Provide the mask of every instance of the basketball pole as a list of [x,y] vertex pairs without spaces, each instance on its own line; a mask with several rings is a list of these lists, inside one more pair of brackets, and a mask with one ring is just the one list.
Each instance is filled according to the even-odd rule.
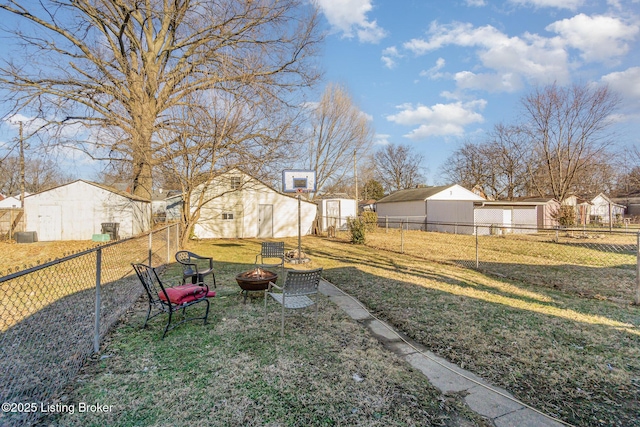
[[298,263],[301,263],[301,258],[302,260],[301,253],[301,201],[301,192],[298,192],[298,245]]

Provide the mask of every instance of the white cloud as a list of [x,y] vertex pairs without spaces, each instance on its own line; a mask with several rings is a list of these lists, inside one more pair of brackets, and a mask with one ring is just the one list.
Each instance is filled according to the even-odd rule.
[[442,77],[444,75],[440,71],[446,64],[446,60],[440,57],[436,60],[436,64],[428,70],[424,70],[419,73],[421,77],[428,77],[431,79],[437,79]]
[[392,136],[388,134],[375,134],[374,137],[374,144],[377,145],[389,145],[390,143],[389,138]]
[[571,18],[554,22],[545,28],[549,31],[553,31],[560,35],[567,45],[582,51],[581,57],[587,61],[600,61],[626,54],[630,48],[628,42],[632,41],[640,31],[640,25],[636,23],[632,25],[625,24],[622,20],[614,17],[599,15],[591,17],[584,14],[579,14]]
[[385,48],[382,52],[381,60],[382,60],[387,68],[391,69],[395,67],[396,63],[395,58],[401,58],[402,56],[399,52],[396,46],[390,46],[392,47]]
[[344,37],[351,38],[355,36],[362,42],[369,43],[377,43],[388,34],[383,28],[379,27],[375,20],[372,21],[367,18],[367,14],[373,9],[372,0],[314,0],[325,16],[332,27],[336,30],[342,32]]
[[[512,91],[521,86],[523,79],[533,84],[546,84],[554,81],[563,84],[569,81],[569,67],[563,41],[558,37],[546,38],[533,34],[526,33],[521,37],[510,37],[491,26],[475,27],[471,24],[458,22],[448,25],[432,24],[429,31],[430,36],[426,39],[413,39],[402,46],[418,56],[447,46],[452,45],[477,49],[477,54],[483,66],[489,71],[478,75],[467,70],[455,75],[457,79],[465,88],[474,88],[495,91]],[[489,87],[482,86],[490,83]]]
[[452,135],[459,136],[464,134],[465,126],[474,123],[480,123],[484,121],[483,117],[478,111],[483,110],[486,104],[486,100],[475,100],[468,102],[457,102],[446,104],[437,104],[430,107],[419,104],[414,107],[413,104],[403,104],[398,107],[401,111],[394,115],[387,116],[387,120],[402,125],[411,126],[415,127],[412,131],[404,136],[413,139],[422,139],[434,136],[441,136]]
[[483,0],[466,0],[466,4],[469,6],[476,7],[481,7],[486,5],[486,2]]
[[547,7],[564,9],[575,10],[584,3],[584,0],[510,0],[512,3],[525,6],[530,6],[538,8]]
[[602,81],[608,84],[611,89],[619,93],[625,100],[637,103],[640,102],[640,67],[631,67],[624,71],[611,73],[602,77]]

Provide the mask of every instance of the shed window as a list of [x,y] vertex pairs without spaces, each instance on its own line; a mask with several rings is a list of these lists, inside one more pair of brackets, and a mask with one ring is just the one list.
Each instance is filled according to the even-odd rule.
[[222,214],[222,219],[225,220],[233,220],[234,218],[234,214],[230,212],[226,212]]
[[231,188],[232,190],[236,190],[240,189],[242,185],[242,181],[240,176],[233,176],[229,179],[231,180],[230,185],[231,183]]

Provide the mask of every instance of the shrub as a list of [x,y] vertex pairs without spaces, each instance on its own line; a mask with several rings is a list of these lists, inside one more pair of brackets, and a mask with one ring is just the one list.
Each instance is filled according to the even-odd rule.
[[368,211],[366,211],[362,213],[361,218],[364,223],[365,223],[366,229],[368,231],[374,231],[377,226],[378,218],[378,216],[376,212]]
[[560,225],[564,227],[570,227],[576,225],[576,216],[575,207],[568,205],[561,205],[554,215],[553,215]]
[[365,235],[366,223],[362,219],[358,218],[353,218],[349,217],[347,220],[347,224],[350,234],[351,238],[351,242],[355,244],[365,244]]

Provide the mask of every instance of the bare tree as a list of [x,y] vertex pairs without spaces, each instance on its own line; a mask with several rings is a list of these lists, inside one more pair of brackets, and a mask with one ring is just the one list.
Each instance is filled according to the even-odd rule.
[[345,88],[337,84],[328,84],[319,102],[311,110],[310,120],[312,132],[309,143],[309,168],[316,171],[316,181],[317,193],[332,192],[337,188],[345,186],[345,177],[351,177],[354,169],[354,153],[364,151],[370,146],[373,136],[373,131],[368,120],[355,104]]
[[605,86],[579,85],[563,88],[554,84],[534,91],[522,100],[524,111],[524,123],[520,129],[528,136],[531,145],[524,150],[532,153],[528,168],[531,187],[540,195],[550,195],[562,201],[588,173],[606,151],[614,143],[610,129],[612,115],[618,106],[619,98]]
[[377,170],[377,179],[382,185],[387,193],[403,189],[413,188],[421,184],[424,184],[425,178],[422,172],[423,156],[407,145],[399,145],[389,144],[378,150],[375,154],[374,159]]
[[[180,153],[168,153],[166,134],[181,135],[194,132],[193,128],[182,130],[185,120],[173,120],[193,98],[193,92],[219,91],[285,105],[292,103],[295,89],[312,84],[319,76],[310,62],[321,39],[317,31],[317,11],[303,0],[257,1],[227,0],[178,0],[169,2],[129,0],[43,0],[39,2],[5,0],[0,6],[0,10],[22,25],[11,30],[12,40],[21,44],[22,62],[7,61],[0,68],[0,86],[12,93],[13,111],[29,111],[46,120],[49,127],[85,129],[85,137],[81,144],[77,133],[71,140],[76,147],[99,159],[129,161],[131,165],[133,193],[148,199],[152,188],[152,168]],[[190,106],[202,112],[206,105]]]
[[[183,124],[177,127],[181,132],[161,132],[160,137],[164,142],[158,145],[157,159],[161,159],[160,167],[154,172],[162,176],[153,179],[170,183],[182,192],[184,204],[182,220],[185,227],[183,237],[185,243],[197,221],[202,220],[203,207],[214,198],[223,196],[225,192],[242,190],[252,183],[240,182],[237,186],[229,187],[222,192],[210,191],[219,181],[219,176],[233,169],[240,169],[263,181],[267,181],[275,172],[270,168],[287,162],[293,146],[300,143],[296,138],[300,133],[298,126],[303,121],[299,111],[280,104],[264,102],[256,98],[221,91],[215,92],[210,91],[205,93],[193,93],[192,98],[199,97],[208,99],[194,99],[184,107],[184,111],[178,111],[173,120],[184,120]],[[196,110],[193,105],[203,106]]]
[[[25,191],[32,193],[39,192],[72,181],[72,177],[64,172],[55,161],[36,157],[25,158]],[[6,157],[0,160],[0,192],[8,196],[13,196],[19,193],[21,189],[20,170],[20,161],[18,157]]]
[[466,188],[479,188],[490,197],[494,196],[489,191],[488,185],[490,170],[490,165],[481,145],[468,141],[450,155],[440,168],[443,176],[451,183],[456,183]]

